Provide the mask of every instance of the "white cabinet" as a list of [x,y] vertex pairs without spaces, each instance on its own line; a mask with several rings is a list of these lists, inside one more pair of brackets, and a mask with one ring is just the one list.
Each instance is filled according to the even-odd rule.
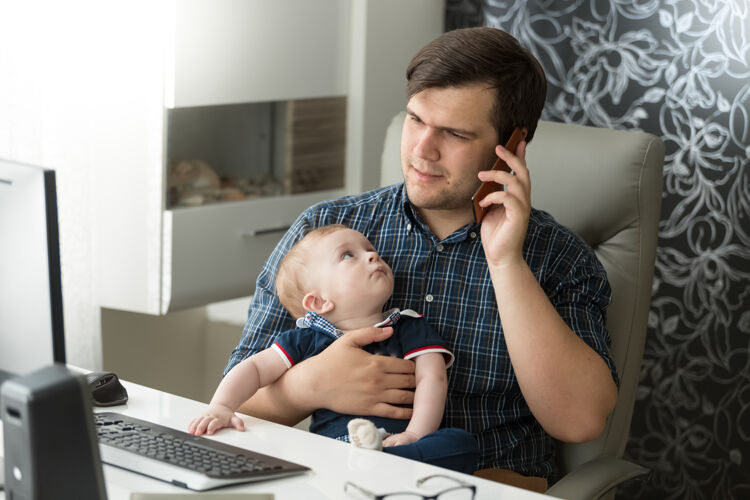
[[200,106],[233,103],[276,101],[299,98],[346,95],[348,84],[350,0],[176,0],[174,22],[174,47],[169,61],[171,81],[167,82],[166,107]]
[[335,191],[251,200],[166,211],[164,218],[164,261],[162,273],[162,311],[186,308],[248,295],[253,292],[256,278],[265,260],[296,216],[309,206],[317,201],[337,196],[342,193]]

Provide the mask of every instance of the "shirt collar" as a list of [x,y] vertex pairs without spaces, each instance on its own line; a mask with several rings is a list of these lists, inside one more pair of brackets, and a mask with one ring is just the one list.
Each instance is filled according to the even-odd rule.
[[374,325],[376,327],[394,326],[397,323],[401,316],[401,312],[398,308],[394,308],[384,313],[384,319],[380,322]]
[[[312,311],[308,311],[305,316],[297,319],[296,324],[297,328],[310,328],[321,333],[323,333],[335,339],[339,338],[343,332],[335,327],[333,324],[322,316]],[[402,315],[413,317],[420,317],[423,316],[409,309],[401,311],[400,309],[395,308],[383,313],[383,320],[373,326],[380,327],[393,326],[398,322]]]
[[408,229],[413,232],[415,226],[421,226],[428,234],[429,231],[421,220],[413,207],[409,201],[405,185],[402,181],[401,186],[399,191],[401,214]]
[[318,332],[323,333],[335,339],[339,338],[343,333],[338,329],[329,321],[322,316],[312,311],[308,311],[305,316],[297,319],[296,324],[297,328],[310,328]]
[[[402,182],[400,191],[401,203],[401,214],[410,230],[414,231],[417,227],[421,229],[423,233],[427,235],[437,243],[437,239],[426,224],[422,220],[417,211],[409,201],[405,183]],[[473,239],[480,241],[479,234],[480,234],[481,224],[474,221],[457,230],[442,242],[453,243]],[[472,239],[471,233],[476,234]]]

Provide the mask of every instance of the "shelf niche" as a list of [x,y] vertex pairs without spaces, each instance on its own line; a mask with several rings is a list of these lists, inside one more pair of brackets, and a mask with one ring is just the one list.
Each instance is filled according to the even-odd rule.
[[195,207],[213,203],[317,192],[343,188],[345,183],[346,138],[346,96],[282,101],[167,109],[167,179],[166,208]]

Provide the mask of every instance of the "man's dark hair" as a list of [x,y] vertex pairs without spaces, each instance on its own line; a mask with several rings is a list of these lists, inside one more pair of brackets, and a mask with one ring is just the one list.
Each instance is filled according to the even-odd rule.
[[536,58],[511,35],[499,29],[482,27],[460,29],[447,32],[431,42],[418,52],[406,69],[408,98],[426,89],[436,87],[442,88],[455,87],[478,83],[485,83],[496,90],[495,109],[488,110],[490,121],[497,130],[499,143],[505,144],[515,127],[528,128],[527,143],[533,137],[546,97],[547,81],[543,70]]

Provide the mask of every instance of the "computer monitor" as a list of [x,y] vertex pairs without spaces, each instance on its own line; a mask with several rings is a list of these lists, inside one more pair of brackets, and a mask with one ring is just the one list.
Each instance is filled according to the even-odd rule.
[[65,357],[56,188],[55,171],[0,159],[0,372],[0,382],[9,376],[25,374],[55,362],[65,363]]

